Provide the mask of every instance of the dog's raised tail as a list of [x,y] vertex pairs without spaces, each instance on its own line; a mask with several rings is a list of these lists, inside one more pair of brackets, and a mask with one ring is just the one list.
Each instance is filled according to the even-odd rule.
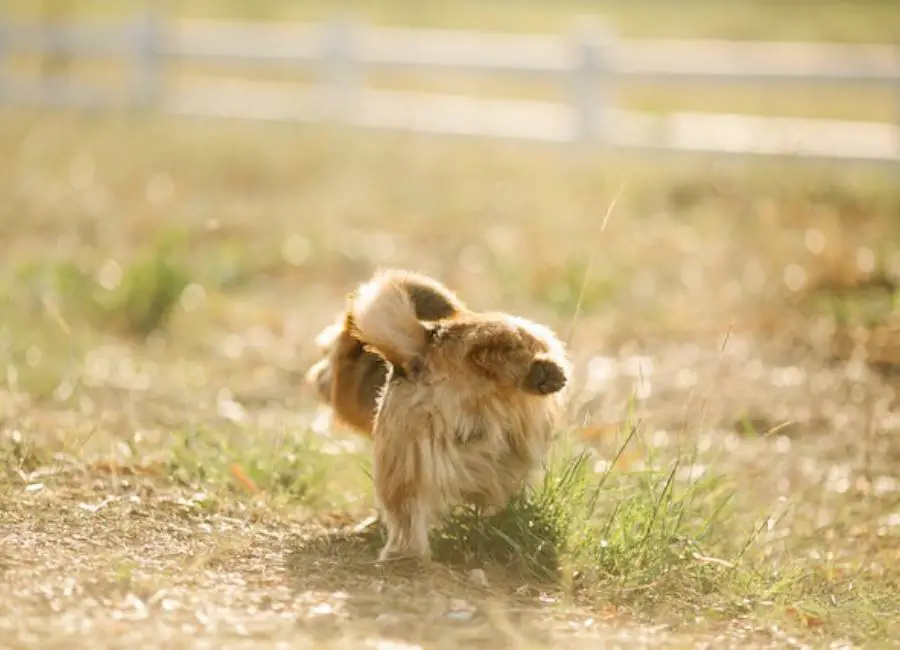
[[393,365],[407,368],[410,361],[419,356],[426,345],[426,327],[417,319],[415,306],[405,286],[389,274],[380,273],[371,280],[360,286],[351,298],[350,313],[355,334],[362,342],[375,350]]

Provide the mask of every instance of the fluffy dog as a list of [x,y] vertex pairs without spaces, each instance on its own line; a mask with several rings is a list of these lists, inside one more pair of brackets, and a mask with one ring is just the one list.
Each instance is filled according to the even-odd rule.
[[[351,334],[348,325],[348,313],[344,312],[335,322],[320,333],[316,341],[323,356],[306,372],[306,381],[314,387],[319,398],[330,405],[336,418],[363,435],[371,435],[378,396],[386,382],[388,368],[381,356],[365,349],[362,343]],[[389,270],[381,274],[382,281],[389,281],[406,293],[419,320],[434,321],[449,319],[466,310],[464,303],[448,288],[436,280],[422,274],[403,270]]]
[[428,534],[431,523],[456,503],[473,503],[489,509],[502,508],[535,470],[539,469],[563,409],[563,395],[571,369],[562,344],[549,329],[524,319],[501,313],[458,312],[452,319],[431,322],[419,320],[415,304],[405,286],[389,274],[382,274],[363,285],[350,297],[346,329],[368,349],[384,359],[390,366],[374,419],[374,478],[377,503],[389,537],[379,559],[405,555],[426,559],[430,556]]

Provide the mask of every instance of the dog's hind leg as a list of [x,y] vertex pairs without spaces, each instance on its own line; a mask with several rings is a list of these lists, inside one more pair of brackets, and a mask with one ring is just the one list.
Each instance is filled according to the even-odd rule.
[[[422,450],[416,442],[417,435],[407,427],[411,424],[407,413],[392,416],[381,413],[374,432],[375,448],[373,467],[376,497],[382,517],[388,531],[388,540],[380,555],[380,559],[396,556],[414,556],[426,560],[430,555],[428,535],[432,514],[428,477],[424,470]],[[392,404],[388,404],[387,412],[393,412]]]

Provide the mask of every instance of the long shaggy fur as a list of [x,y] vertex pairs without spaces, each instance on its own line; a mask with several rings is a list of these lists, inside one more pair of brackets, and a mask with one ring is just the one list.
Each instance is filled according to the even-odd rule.
[[359,334],[358,338],[377,351],[377,353],[394,366],[404,367],[423,352],[426,342],[427,330],[417,316],[414,305],[405,287],[391,278],[378,276],[358,289],[353,298],[351,327]]
[[[351,333],[346,310],[317,336],[316,342],[321,352],[321,358],[306,372],[306,379],[321,400],[331,406],[336,417],[362,435],[371,435],[378,396],[387,379],[388,367],[381,356],[365,349],[362,343]],[[451,318],[466,308],[463,302],[449,289],[441,283],[425,275],[404,270],[395,269],[382,272],[377,277],[403,289],[411,302],[419,320],[434,321]],[[369,282],[359,288],[356,293],[365,294],[364,288]]]
[[381,559],[395,555],[429,556],[428,531],[435,519],[456,503],[474,503],[489,509],[502,508],[542,462],[561,414],[570,368],[562,345],[549,329],[518,317],[500,313],[481,314],[462,310],[451,319],[432,322],[419,320],[404,288],[385,273],[365,284],[351,299],[347,325],[354,336],[391,364],[374,420],[374,476],[377,501],[388,530],[388,541],[381,553]]

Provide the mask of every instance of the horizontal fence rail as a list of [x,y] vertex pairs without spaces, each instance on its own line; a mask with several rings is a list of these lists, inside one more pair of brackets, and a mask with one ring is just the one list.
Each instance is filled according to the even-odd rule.
[[[54,77],[32,85],[16,83],[0,67],[0,96],[4,102],[97,108],[141,106],[176,114],[252,119],[318,121],[336,119],[355,126],[554,142],[583,142],[621,149],[804,157],[851,160],[900,162],[900,135],[896,124],[686,112],[657,115],[615,109],[609,88],[617,79],[656,84],[775,85],[877,85],[895,89],[900,115],[900,49],[890,45],[862,45],[675,40],[617,39],[599,22],[580,20],[568,36],[497,34],[471,31],[359,26],[348,19],[316,24],[275,24],[192,20],[166,21],[149,12],[120,25],[40,25],[0,21],[0,63],[14,53],[123,59],[131,66],[134,83],[111,95]],[[490,99],[435,93],[415,93],[367,89],[362,81],[369,70],[521,76],[567,84],[569,103]],[[168,83],[168,71],[190,61],[229,69],[250,64],[307,68],[317,72],[319,84],[302,91],[286,83],[211,78],[186,84]]]
[[[702,40],[613,40],[608,31],[587,23],[575,28],[572,42],[553,36],[515,35],[449,30],[367,27],[358,31],[350,43],[353,59],[366,66],[399,69],[416,69],[557,76],[568,73],[578,64],[579,50],[586,46],[602,49],[610,73],[624,78],[656,82],[677,82],[694,81],[726,83],[790,81],[808,83],[900,83],[900,56],[896,47],[881,45],[825,45],[805,43],[769,43]],[[320,60],[338,31],[354,29],[352,24],[292,25],[229,24],[194,21],[175,26],[171,34],[172,53],[181,57],[214,60],[277,60],[314,62]]]

